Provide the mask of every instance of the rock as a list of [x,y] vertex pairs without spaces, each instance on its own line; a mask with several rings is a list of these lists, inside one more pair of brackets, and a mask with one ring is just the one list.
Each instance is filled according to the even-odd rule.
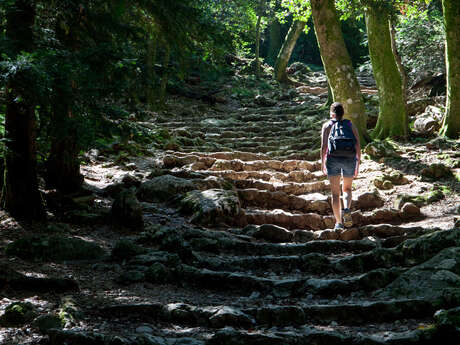
[[422,114],[422,115],[417,117],[417,118],[414,122],[414,130],[419,133],[424,135],[428,135],[433,134],[439,130],[441,126],[439,122],[433,117],[430,115],[426,114]]
[[217,159],[214,163],[210,168],[209,170],[218,171],[227,170],[238,171],[242,171],[243,169],[243,161],[236,159],[231,160]]
[[384,205],[384,200],[380,195],[377,190],[372,191],[374,192],[367,192],[360,195],[359,194],[357,202],[358,204],[358,208],[362,210],[371,209],[373,209],[381,207]]
[[357,240],[361,239],[361,237],[359,229],[355,228],[349,228],[351,229],[346,229],[341,231],[339,234],[339,239],[344,241]]
[[135,333],[153,333],[154,331],[152,327],[146,325],[142,325],[142,326],[137,327],[135,331],[137,332]]
[[156,262],[149,267],[145,274],[145,276],[146,280],[155,283],[159,284],[169,282],[173,276],[173,272],[164,265],[162,263]]
[[314,239],[314,233],[313,231],[303,230],[295,230],[294,233],[294,239],[293,237],[294,242],[301,243],[305,243],[310,241]]
[[431,164],[429,167],[423,168],[421,172],[422,176],[430,178],[438,179],[451,177],[453,174],[450,168],[447,166],[443,164],[439,163],[433,163],[435,164]]
[[144,253],[148,250],[128,240],[123,239],[117,242],[112,250],[111,257],[115,260],[125,260]]
[[264,224],[259,227],[259,229],[254,233],[254,237],[258,239],[262,239],[274,243],[281,243],[290,242],[293,240],[294,236],[292,232],[282,227],[271,224]]
[[136,188],[140,186],[141,182],[138,178],[130,174],[125,174],[122,178],[122,180],[121,181],[126,188],[136,187]]
[[368,154],[373,158],[377,158],[388,157],[397,156],[396,151],[394,146],[387,141],[374,140],[374,141],[370,143],[364,148],[364,152]]
[[376,294],[379,297],[404,298],[415,298],[432,301],[439,301],[442,297],[445,290],[449,288],[460,290],[460,247],[454,247],[445,249],[431,259],[419,265],[418,265],[403,273],[398,278]]
[[203,225],[230,224],[235,223],[235,218],[241,217],[242,212],[241,205],[236,191],[231,190],[213,189],[201,191],[196,190],[188,192],[181,202],[181,210],[187,213],[192,213],[191,222]]
[[406,219],[416,218],[420,216],[421,212],[420,213],[420,208],[415,205],[415,204],[408,202],[403,205],[403,206],[400,213],[401,218]]
[[456,307],[448,310],[440,310],[434,314],[434,318],[436,322],[436,326],[443,332],[455,330],[460,331],[460,307]]
[[181,194],[188,192],[194,189],[195,187],[192,181],[186,179],[175,177],[171,175],[164,175],[162,176],[156,177],[149,181],[142,183],[137,194],[140,200],[148,201],[152,202],[157,201],[166,201],[177,197]]
[[98,259],[102,258],[105,254],[104,250],[96,243],[82,240],[83,239],[58,236],[39,236],[35,235],[22,238],[13,242],[7,246],[5,251],[7,255],[14,255],[27,260],[52,261],[77,260],[85,260]]
[[276,105],[277,102],[264,96],[259,94],[255,96],[254,101],[255,104],[263,107],[267,107]]
[[38,329],[41,333],[46,334],[48,330],[53,329],[61,329],[65,326],[63,321],[58,315],[54,314],[46,314],[38,317],[33,321],[32,326]]
[[37,315],[36,309],[31,303],[27,302],[14,302],[6,307],[5,311],[0,317],[0,326],[5,327],[18,327],[22,326],[27,323],[31,322]]
[[118,194],[112,205],[111,212],[112,219],[114,224],[120,224],[128,228],[137,230],[138,229],[142,229],[144,225],[142,210],[142,206],[136,197],[134,188],[130,188],[122,191]]
[[426,200],[423,196],[416,195],[402,194],[398,194],[393,204],[394,209],[402,209],[403,205],[409,202],[417,206],[417,207],[421,207],[425,204]]
[[247,328],[249,328],[254,325],[254,321],[251,317],[237,309],[227,306],[221,308],[214,314],[209,318],[210,325],[215,328],[222,328],[228,326]]
[[409,183],[409,181],[404,175],[404,174],[398,171],[393,171],[389,174],[385,174],[384,176],[384,179],[388,180],[395,185],[403,185]]
[[393,188],[393,186],[392,182],[388,180],[383,177],[378,177],[380,178],[376,178],[373,182],[376,187],[383,190],[388,190]]

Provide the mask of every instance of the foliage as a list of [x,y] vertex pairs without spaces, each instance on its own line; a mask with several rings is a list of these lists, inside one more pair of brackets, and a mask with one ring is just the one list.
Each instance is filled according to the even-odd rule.
[[421,73],[425,73],[432,75],[445,72],[444,43],[445,37],[442,14],[436,7],[429,11],[425,17],[413,18],[406,18],[399,23],[398,28],[397,37],[398,49],[402,57],[403,63],[408,70],[410,79],[413,81],[419,78]]

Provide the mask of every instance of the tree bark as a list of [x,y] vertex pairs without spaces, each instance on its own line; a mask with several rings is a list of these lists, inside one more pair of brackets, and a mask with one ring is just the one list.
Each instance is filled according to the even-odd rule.
[[83,176],[80,172],[80,164],[78,158],[79,148],[77,142],[77,133],[75,129],[72,125],[72,115],[69,100],[72,96],[63,90],[58,88],[55,92],[55,98],[53,106],[52,122],[53,126],[52,130],[50,154],[46,163],[46,182],[48,188],[55,188],[65,193],[70,193],[78,191],[81,187],[83,182]]
[[351,120],[358,129],[360,136],[361,143],[367,142],[369,138],[367,132],[367,117],[365,113],[365,107],[359,84],[355,75],[351,59],[345,45],[338,16],[334,4],[334,0],[311,0],[312,13],[315,31],[320,51],[321,57],[332,92],[333,99],[343,104],[345,112],[345,117]]
[[402,62],[402,58],[397,48],[396,39],[396,30],[393,22],[391,20],[390,24],[391,40],[391,44],[394,57],[397,64],[398,69],[402,79],[402,83],[404,102],[407,109],[407,100],[408,80],[408,76],[405,68]]
[[395,57],[393,53],[391,39],[389,15],[376,8],[369,6],[366,11],[366,22],[370,54],[373,71],[379,93],[379,104],[380,108],[377,123],[372,135],[373,138],[383,139],[389,137],[402,137],[406,138],[408,133],[408,128],[406,108],[403,93],[403,85]]
[[[20,76],[15,75],[7,82],[6,93],[6,108],[5,121],[6,141],[5,164],[4,183],[2,193],[2,205],[14,218],[28,220],[42,220],[46,216],[38,186],[37,176],[36,143],[36,128],[35,105],[24,93],[25,85],[19,81]],[[25,0],[18,0],[7,10],[6,21],[7,19],[6,36],[13,45],[16,55],[22,51],[29,52],[33,50],[33,35],[32,28],[35,18],[35,10],[33,2]]]
[[[256,60],[256,78],[259,79],[260,77],[260,66],[261,68],[260,59],[260,31],[262,15],[262,10],[259,12],[256,27],[256,38],[255,42],[256,52],[255,56]],[[262,0],[260,4],[259,4],[262,8]]]
[[269,40],[268,55],[267,59],[268,63],[272,66],[275,64],[277,56],[280,50],[281,46],[281,26],[276,17],[271,20],[271,22],[269,26]]
[[455,139],[459,138],[460,132],[460,53],[460,3],[456,0],[442,0],[443,7],[444,19],[446,31],[446,57],[447,79],[447,98],[446,111],[440,133],[444,136]]
[[293,50],[297,41],[305,26],[307,22],[297,21],[293,21],[293,22],[287,34],[285,41],[282,46],[277,58],[275,65],[274,72],[274,76],[276,80],[283,83],[289,81],[287,77],[286,70],[288,64]]
[[154,65],[156,57],[157,40],[154,39],[152,31],[151,31],[147,44],[146,64],[147,74],[147,85],[146,96],[147,104],[150,110],[154,109],[155,98],[154,83],[155,74]]

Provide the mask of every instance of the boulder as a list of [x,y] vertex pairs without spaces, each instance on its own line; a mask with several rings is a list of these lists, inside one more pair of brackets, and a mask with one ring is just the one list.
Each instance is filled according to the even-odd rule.
[[436,132],[440,129],[441,126],[439,121],[438,121],[432,116],[428,114],[424,114],[416,118],[414,125],[414,130],[419,133],[424,135],[428,135],[432,134]]
[[290,231],[282,227],[276,225],[270,224],[262,224],[259,228],[254,234],[253,236],[258,239],[262,239],[268,241],[268,242],[279,243],[291,242],[294,238],[294,234]]
[[6,307],[5,311],[0,317],[0,326],[5,327],[18,327],[30,322],[37,316],[37,312],[35,306],[28,302],[14,302]]
[[386,179],[383,177],[377,177],[373,182],[376,188],[377,187],[378,189],[387,190],[394,188],[392,182],[387,179]]
[[112,205],[111,212],[112,220],[114,224],[119,224],[131,229],[142,229],[144,225],[142,210],[142,206],[136,197],[135,190],[134,188],[124,190],[118,194]]
[[420,208],[415,205],[415,204],[408,202],[404,204],[401,209],[400,215],[402,219],[407,219],[416,218],[420,216],[421,212],[420,213]]
[[453,174],[450,168],[447,166],[443,164],[439,163],[434,163],[427,167],[423,169],[422,168],[421,175],[425,177],[438,179],[442,178],[451,177]]
[[295,229],[293,238],[294,242],[301,243],[305,243],[310,241],[314,239],[314,233],[313,231],[305,230],[296,230]]
[[255,321],[248,315],[239,310],[228,306],[222,307],[214,314],[209,318],[210,325],[215,328],[221,328],[229,326],[238,327],[248,328],[254,325]]
[[48,330],[53,329],[61,329],[65,326],[63,321],[58,315],[54,314],[46,314],[38,317],[34,320],[33,321],[32,325],[36,328],[42,333],[46,334]]
[[166,201],[174,198],[182,194],[190,191],[194,189],[195,187],[193,182],[187,179],[180,178],[170,175],[165,175],[156,177],[151,180],[142,183],[137,194],[140,200],[152,202],[155,201]]
[[76,260],[85,260],[98,259],[103,257],[105,253],[103,249],[97,244],[93,242],[89,242],[78,238],[65,237],[56,235],[54,236],[38,236],[28,236],[15,241],[7,246],[5,251],[7,255],[14,255],[26,260],[53,261]]
[[373,209],[381,207],[384,205],[384,200],[380,195],[377,190],[372,191],[374,192],[367,192],[360,195],[359,195],[357,200],[358,208],[362,210]]
[[443,296],[445,289],[455,289],[460,290],[460,247],[454,247],[445,249],[431,259],[421,264],[414,267],[400,275],[398,278],[376,294],[379,297],[402,298],[415,298],[432,301],[439,301]]
[[133,257],[142,254],[146,253],[146,249],[128,240],[123,239],[117,242],[112,250],[111,256],[114,260],[118,260],[120,261],[132,258]]
[[277,101],[272,99],[270,99],[260,94],[255,96],[254,101],[255,104],[263,107],[267,107],[276,105]]
[[207,190],[201,191],[196,190],[188,192],[181,202],[181,209],[187,213],[192,213],[191,222],[204,225],[231,224],[235,222],[235,218],[238,218],[242,213],[241,205],[236,191],[219,189],[211,189]]

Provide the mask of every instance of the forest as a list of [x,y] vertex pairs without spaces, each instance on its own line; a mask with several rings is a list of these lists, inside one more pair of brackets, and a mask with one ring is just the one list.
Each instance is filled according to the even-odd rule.
[[[0,0],[0,344],[11,345],[292,345],[411,345],[460,344],[460,0]],[[358,139],[357,167],[350,192],[345,189],[345,169],[341,188],[325,171],[322,132],[335,113],[329,107],[339,101]],[[349,213],[349,224],[338,226],[336,207]]]

